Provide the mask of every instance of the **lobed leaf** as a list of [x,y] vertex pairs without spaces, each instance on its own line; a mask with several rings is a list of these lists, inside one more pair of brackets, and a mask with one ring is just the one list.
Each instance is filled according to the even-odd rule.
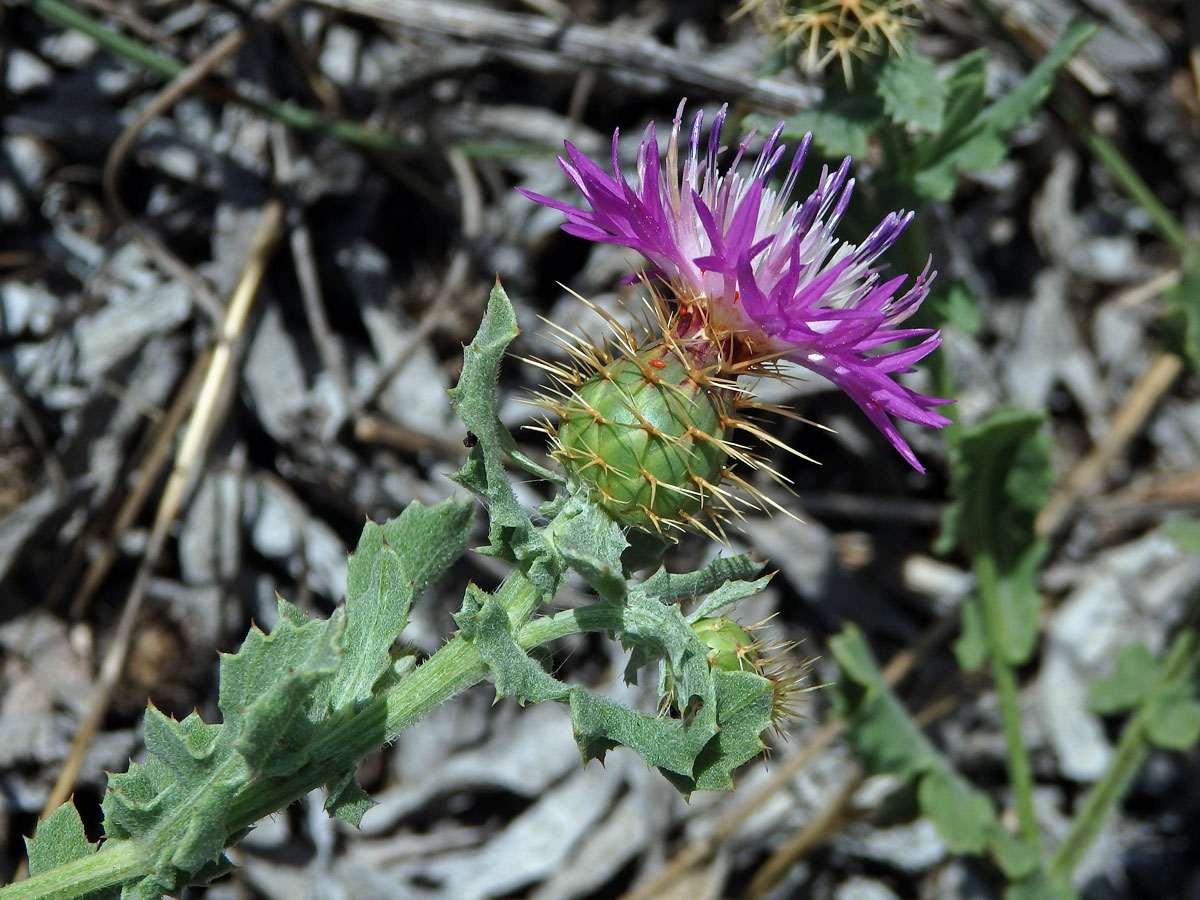
[[[30,875],[34,876],[63,864],[92,855],[98,848],[88,840],[82,820],[73,802],[68,800],[37,824],[35,835],[25,840]],[[114,900],[120,891],[115,888],[84,894],[85,900]]]
[[545,539],[571,568],[575,571],[606,601],[620,603],[624,601],[627,584],[622,563],[622,555],[629,546],[622,529],[608,513],[590,499],[590,491],[586,488],[577,491],[568,498],[551,524],[545,531]]
[[1073,20],[1053,48],[1011,92],[989,105],[985,97],[986,53],[982,49],[961,57],[945,84],[946,98],[940,131],[914,144],[916,165],[912,167],[912,187],[925,198],[937,201],[948,201],[956,189],[958,172],[995,168],[1007,155],[1005,139],[1009,131],[1032,120],[1052,88],[1057,71],[1097,32],[1096,26],[1083,20]]
[[893,122],[931,132],[941,131],[948,95],[947,85],[938,78],[934,59],[911,50],[902,55],[890,56],[881,69],[876,86],[876,92],[883,102],[884,110]]
[[895,774],[915,786],[919,810],[933,822],[946,846],[953,852],[983,854],[1003,833],[989,799],[958,775],[922,732],[884,682],[880,670],[860,630],[851,624],[830,641],[831,651],[844,676],[832,688],[835,707],[847,724],[847,739],[871,772]]
[[456,615],[455,619],[463,637],[471,642],[492,671],[497,695],[501,697],[515,697],[521,704],[566,699],[570,688],[551,676],[519,647],[511,633],[511,623],[506,610],[490,595],[471,584],[463,611]]
[[1035,516],[1047,500],[1054,480],[1048,440],[1043,432],[1044,412],[1000,410],[976,425],[959,429],[951,444],[953,503],[944,511],[938,547],[942,552],[963,543],[978,560],[985,556],[996,569],[1000,632],[998,636],[1005,658],[1014,665],[1026,662],[1035,647],[1041,602],[1036,575],[1049,547],[1035,532]]
[[371,697],[377,681],[393,666],[389,650],[406,625],[413,602],[425,591],[427,585],[465,552],[473,520],[473,503],[468,500],[447,500],[429,508],[414,500],[399,516],[382,525],[366,523],[355,552],[350,557],[347,580],[347,619],[342,644],[344,658],[332,686],[329,702],[334,711],[361,704]]
[[1149,650],[1142,644],[1132,644],[1121,649],[1117,654],[1111,675],[1097,680],[1091,686],[1091,705],[1093,710],[1101,715],[1110,715],[1135,707],[1148,696],[1158,680],[1160,666]]
[[505,473],[505,454],[510,455],[516,443],[495,412],[495,396],[501,364],[507,347],[519,332],[514,310],[498,281],[490,293],[486,313],[473,342],[464,349],[463,370],[457,385],[449,391],[450,402],[468,430],[476,439],[464,467],[450,477],[483,498],[487,504],[490,520],[489,547],[481,551],[517,563],[545,597],[554,596],[562,577],[562,559],[547,544],[522,507]]

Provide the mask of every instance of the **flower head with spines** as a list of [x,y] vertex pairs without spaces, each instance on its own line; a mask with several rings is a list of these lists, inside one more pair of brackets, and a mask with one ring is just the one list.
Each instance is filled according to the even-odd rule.
[[[664,155],[651,122],[639,146],[633,184],[621,173],[618,129],[612,140],[612,176],[568,141],[560,165],[586,200],[582,207],[520,189],[525,196],[566,214],[565,231],[585,239],[630,247],[650,261],[649,276],[661,281],[676,313],[670,317],[679,342],[707,342],[719,356],[722,375],[777,374],[774,363],[784,358],[825,377],[852,398],[907,462],[919,471],[925,471],[892,420],[896,418],[935,428],[951,421],[934,409],[950,401],[922,395],[898,383],[893,376],[905,372],[940,345],[940,334],[928,328],[899,328],[919,307],[935,274],[926,269],[902,292],[907,275],[883,279],[880,259],[913,220],[912,212],[891,212],[857,245],[837,240],[833,234],[847,207],[854,187],[848,156],[835,171],[823,168],[816,187],[802,203],[790,200],[811,143],[811,135],[802,140],[778,189],[770,182],[787,149],[780,141],[784,122],[772,131],[747,172],[741,170],[751,137],[744,139],[726,170],[719,169],[720,135],[728,109],[721,107],[704,143],[702,111],[693,118],[683,161],[678,150],[684,104],[680,103]],[[904,349],[877,352],[888,344],[917,337],[920,341]]]

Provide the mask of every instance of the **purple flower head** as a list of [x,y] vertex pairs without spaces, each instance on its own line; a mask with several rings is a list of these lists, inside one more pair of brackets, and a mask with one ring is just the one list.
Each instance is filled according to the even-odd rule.
[[[521,189],[523,195],[566,214],[565,232],[587,239],[627,246],[641,253],[651,264],[650,274],[667,283],[684,321],[698,322],[706,338],[736,346],[732,362],[786,358],[827,378],[852,398],[913,468],[925,471],[892,422],[893,417],[936,428],[951,421],[933,408],[951,401],[920,395],[893,380],[940,345],[941,335],[931,329],[897,327],[914,313],[927,294],[934,275],[927,267],[902,294],[906,274],[884,280],[878,260],[911,222],[913,213],[892,212],[858,245],[841,242],[832,235],[847,206],[854,186],[848,156],[834,173],[823,167],[817,187],[802,203],[789,200],[811,142],[811,134],[803,139],[778,190],[769,181],[787,149],[779,142],[784,122],[773,130],[747,173],[739,170],[750,136],[741,143],[730,166],[722,174],[717,165],[726,106],[718,112],[701,156],[702,111],[693,119],[685,158],[680,166],[678,143],[684,103],[680,103],[664,158],[651,122],[639,146],[634,185],[619,171],[617,130],[612,141],[612,176],[567,141],[560,163],[587,203],[581,208]],[[910,338],[921,338],[914,346],[879,354],[882,346]]]

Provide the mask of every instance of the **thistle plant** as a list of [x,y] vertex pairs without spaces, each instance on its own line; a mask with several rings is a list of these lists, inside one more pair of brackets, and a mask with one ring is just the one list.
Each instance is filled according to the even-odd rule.
[[[715,164],[724,109],[714,125],[703,162],[698,155],[702,119],[697,115],[681,172],[677,170],[679,115],[664,159],[650,129],[639,153],[637,188],[616,172],[610,178],[568,144],[565,168],[592,206],[591,211],[533,196],[567,212],[567,229],[588,239],[619,242],[642,252],[653,267],[640,276],[651,290],[653,314],[641,336],[625,330],[605,346],[571,343],[582,371],[550,365],[558,383],[552,452],[568,472],[565,479],[524,456],[494,412],[502,356],[517,333],[513,309],[498,283],[450,400],[475,442],[454,480],[484,501],[491,523],[483,553],[508,561],[512,571],[495,593],[469,585],[452,639],[419,666],[389,652],[424,588],[466,550],[472,526],[473,501],[451,499],[429,509],[415,502],[391,523],[367,524],[349,566],[345,605],[327,620],[311,619],[282,599],[271,632],[252,631],[238,653],[222,658],[218,725],[191,715],[179,723],[150,708],[145,717],[146,758],[111,780],[103,803],[106,838],[99,851],[87,842],[78,814],[69,803],[43,823],[29,845],[31,878],[3,891],[14,897],[65,897],[96,893],[149,898],[207,881],[230,866],[223,851],[264,816],[324,785],[329,813],[356,825],[372,804],[354,779],[354,764],[452,696],[490,676],[498,696],[566,705],[585,762],[620,744],[634,749],[682,792],[731,787],[733,770],[764,750],[763,732],[782,726],[804,684],[803,666],[790,661],[788,648],[766,648],[724,612],[729,605],[765,587],[760,564],[745,556],[724,557],[695,572],[636,575],[669,548],[669,531],[700,523],[716,504],[734,508],[722,480],[744,483],[730,463],[756,461],[732,436],[740,430],[770,438],[747,414],[757,408],[741,376],[775,375],[785,358],[828,376],[856,400],[907,460],[919,465],[887,415],[936,427],[947,421],[931,409],[942,402],[901,387],[892,377],[938,345],[934,332],[895,328],[921,303],[931,276],[923,274],[901,295],[899,279],[882,280],[877,260],[912,218],[892,214],[860,245],[838,244],[831,233],[849,198],[848,161],[836,173],[823,172],[817,190],[802,203],[788,203],[809,142],[803,143],[780,190],[767,183],[783,152],[776,128],[748,175],[737,170],[746,145],[723,175]],[[627,708],[547,673],[529,652],[557,638],[587,630],[616,636],[631,653],[627,679],[653,672],[659,701],[646,712]],[[518,502],[505,467],[509,461],[563,488],[534,518]],[[553,614],[548,605],[571,570],[596,592],[592,604]],[[911,350],[874,354],[881,345],[911,337],[922,339]]]

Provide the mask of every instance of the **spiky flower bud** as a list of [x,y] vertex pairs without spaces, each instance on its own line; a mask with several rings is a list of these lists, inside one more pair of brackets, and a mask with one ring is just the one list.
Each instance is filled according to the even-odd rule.
[[[702,617],[691,624],[692,630],[707,648],[706,657],[710,668],[730,672],[744,672],[760,676],[770,682],[774,698],[771,719],[773,728],[781,733],[787,722],[797,716],[800,695],[812,689],[807,683],[811,660],[800,660],[793,656],[795,645],[790,643],[767,645],[752,634],[764,626],[765,622],[745,627],[727,616]],[[674,681],[668,677],[665,694],[666,703],[678,704]]]
[[725,439],[731,425],[726,390],[703,375],[701,366],[677,343],[664,341],[646,346],[635,353],[619,355],[600,365],[594,374],[561,402],[555,454],[570,473],[594,489],[600,504],[620,523],[654,531],[692,519],[716,489],[726,465]]
[[761,645],[755,641],[748,631],[732,619],[724,616],[700,618],[692,624],[692,629],[708,649],[707,657],[710,667],[727,671],[741,671],[763,674],[760,656]]

